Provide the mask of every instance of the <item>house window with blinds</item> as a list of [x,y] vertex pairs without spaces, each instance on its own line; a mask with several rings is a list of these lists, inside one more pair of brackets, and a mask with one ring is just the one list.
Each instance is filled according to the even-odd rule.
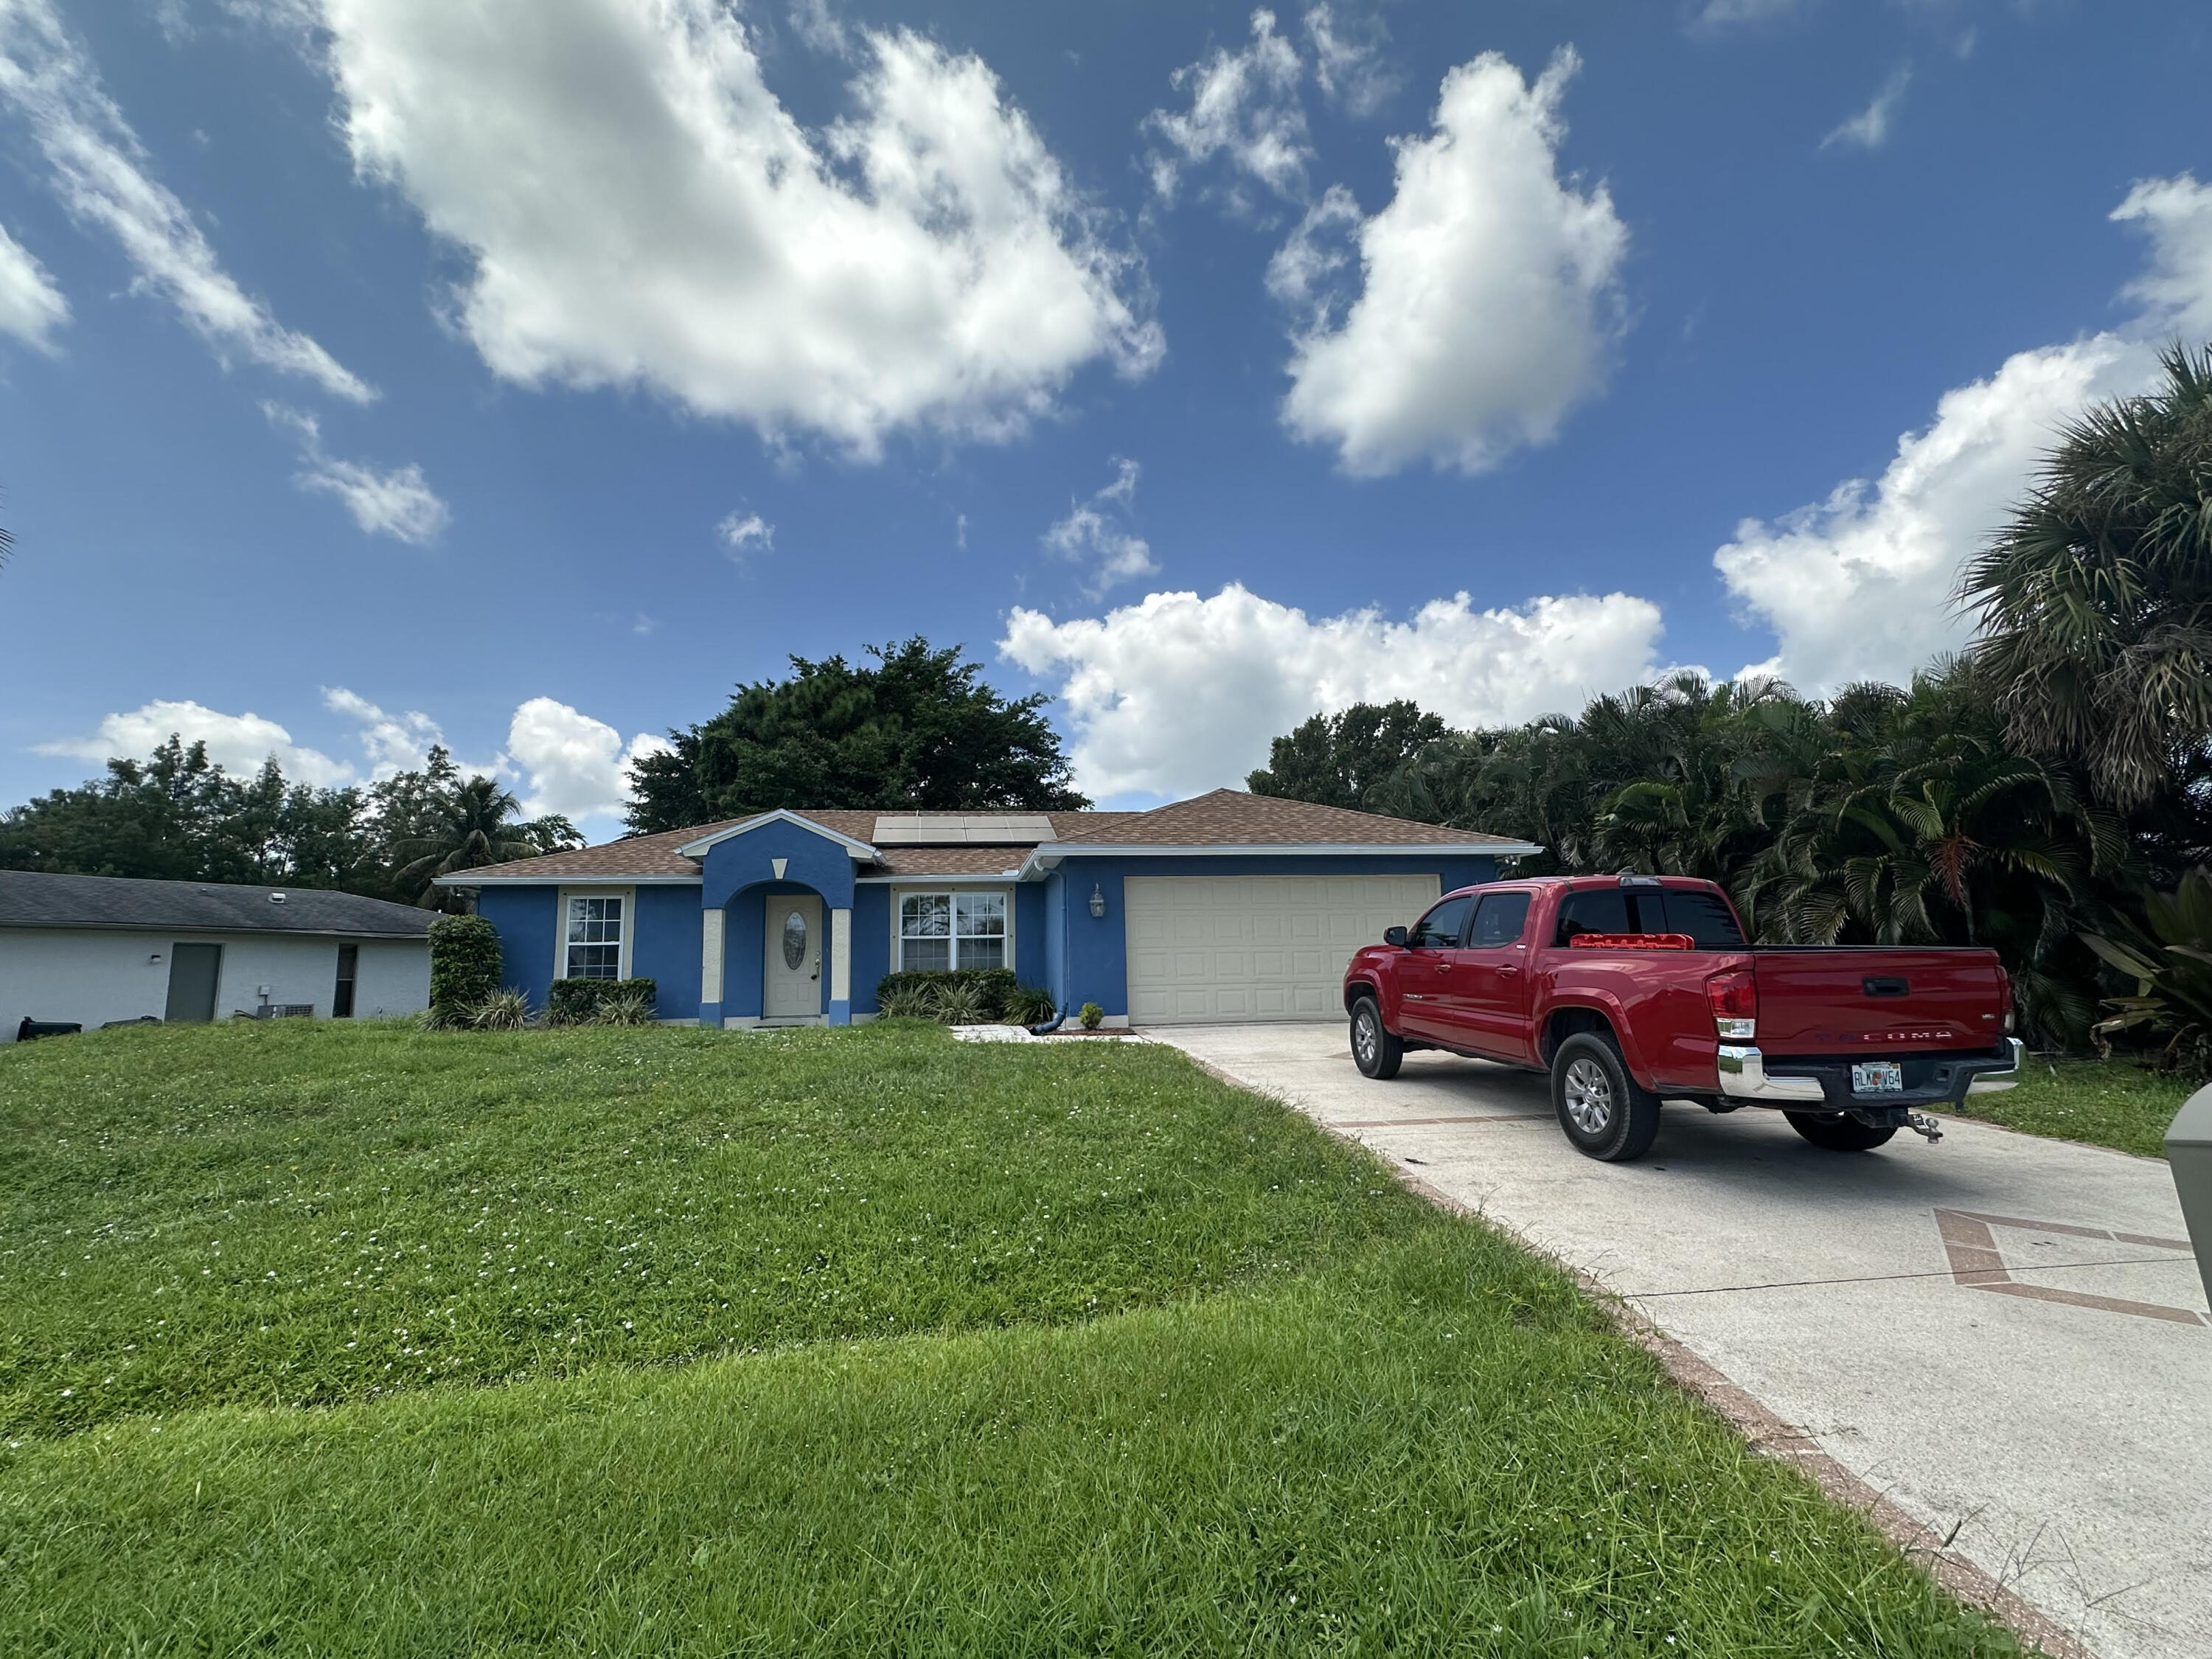
[[911,971],[1003,968],[1006,963],[1006,896],[1001,892],[941,892],[902,894],[899,909],[899,969]]
[[624,902],[622,896],[572,896],[568,898],[563,971],[566,977],[615,980],[620,978]]

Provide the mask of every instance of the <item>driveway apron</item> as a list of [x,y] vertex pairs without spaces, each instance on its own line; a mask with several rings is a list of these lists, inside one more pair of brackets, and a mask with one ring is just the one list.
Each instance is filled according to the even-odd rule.
[[1433,1052],[1410,1054],[1397,1080],[1373,1083],[1354,1071],[1340,1024],[1157,1029],[1150,1035],[1370,1147],[1615,1293],[1909,1516],[1954,1540],[1951,1547],[2107,1659],[2199,1659],[2212,1652],[2212,1317],[2165,1164],[1949,1118],[1939,1146],[1905,1133],[1872,1153],[1839,1154],[1810,1147],[1773,1111],[1668,1105],[1656,1146],[1640,1163],[1604,1165],[1578,1155],[1560,1134],[1545,1078]]

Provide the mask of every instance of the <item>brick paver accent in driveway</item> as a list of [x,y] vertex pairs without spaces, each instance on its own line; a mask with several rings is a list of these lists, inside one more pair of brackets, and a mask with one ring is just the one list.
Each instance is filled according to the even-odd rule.
[[1437,1053],[1413,1054],[1392,1083],[1363,1079],[1352,1066],[1341,1024],[1159,1029],[1152,1036],[1354,1138],[1613,1291],[1905,1512],[1954,1541],[1953,1548],[2109,1659],[2202,1659],[2212,1651],[2212,1317],[2165,1164],[1950,1119],[1940,1146],[1904,1134],[1872,1154],[1826,1153],[1800,1140],[1778,1113],[1668,1105],[1654,1151],[1636,1164],[1604,1165],[1575,1153],[1554,1123],[1545,1078]]

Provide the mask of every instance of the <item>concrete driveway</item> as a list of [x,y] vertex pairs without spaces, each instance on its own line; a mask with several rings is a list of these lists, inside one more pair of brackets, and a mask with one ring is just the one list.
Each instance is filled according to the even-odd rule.
[[1953,1549],[2108,1659],[2200,1659],[2212,1652],[2212,1318],[2165,1164],[1951,1120],[1938,1146],[1905,1133],[1875,1153],[1839,1155],[1809,1147],[1777,1113],[1668,1105],[1654,1151],[1636,1164],[1602,1165],[1573,1152],[1553,1121],[1546,1079],[1451,1055],[1413,1054],[1390,1084],[1363,1079],[1352,1066],[1342,1024],[1159,1029],[1147,1034],[1353,1138],[1607,1287],[1909,1516],[1954,1540]]

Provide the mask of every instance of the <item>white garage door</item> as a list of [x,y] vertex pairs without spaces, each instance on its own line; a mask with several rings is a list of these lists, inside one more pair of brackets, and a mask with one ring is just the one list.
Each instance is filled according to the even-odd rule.
[[1346,963],[1358,946],[1379,941],[1386,927],[1410,923],[1440,895],[1437,877],[1355,876],[1348,877],[1128,878],[1126,882],[1127,984],[1132,1023],[1144,1024],[1332,1018],[1341,1015],[1341,980]]

